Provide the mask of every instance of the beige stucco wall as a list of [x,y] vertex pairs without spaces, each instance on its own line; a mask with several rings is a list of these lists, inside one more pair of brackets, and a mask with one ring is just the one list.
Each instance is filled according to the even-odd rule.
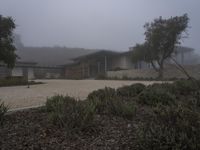
[[[111,71],[107,72],[107,76],[113,78],[115,77],[120,78],[126,77],[131,78],[156,78],[157,76],[157,72],[156,72],[152,69],[133,69],[129,70],[113,71]],[[171,66],[166,66],[165,70],[164,71],[164,78],[186,78],[185,74],[184,74],[180,71],[174,66],[170,65]],[[191,76],[196,78],[200,79],[200,65],[196,65],[194,66],[184,66],[184,67]]]

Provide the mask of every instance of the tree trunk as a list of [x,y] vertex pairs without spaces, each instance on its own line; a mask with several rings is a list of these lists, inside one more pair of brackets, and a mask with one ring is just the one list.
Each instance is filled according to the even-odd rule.
[[158,72],[158,77],[157,78],[159,79],[163,79],[163,68],[160,68]]
[[163,60],[160,64],[158,71],[158,79],[163,79]]

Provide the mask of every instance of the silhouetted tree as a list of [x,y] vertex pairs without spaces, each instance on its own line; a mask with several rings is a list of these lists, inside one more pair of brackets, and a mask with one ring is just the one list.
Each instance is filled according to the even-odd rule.
[[184,16],[180,16],[172,17],[168,19],[164,19],[161,17],[157,19],[156,19],[151,23],[147,23],[143,26],[146,30],[144,34],[145,36],[145,42],[142,44],[137,44],[134,49],[133,52],[133,61],[135,62],[140,61],[144,61],[150,63],[151,63],[152,67],[158,72],[158,78],[162,78],[163,76],[164,63],[166,59],[170,58],[175,51],[176,46],[180,44],[181,44],[180,40],[185,37],[187,36],[187,29],[189,20],[187,14],[182,15]]
[[13,44],[13,31],[15,28],[16,27],[14,22],[12,18],[10,17],[4,17],[0,15],[0,62],[6,63],[5,64],[9,67],[14,67],[17,57],[17,55],[15,53],[16,48],[15,47]]

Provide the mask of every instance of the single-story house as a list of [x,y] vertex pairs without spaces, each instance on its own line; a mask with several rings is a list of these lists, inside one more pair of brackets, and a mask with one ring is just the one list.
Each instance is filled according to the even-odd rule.
[[34,67],[38,64],[34,62],[16,62],[15,67],[11,69],[6,67],[6,65],[4,64],[0,64],[0,78],[9,77],[7,76],[12,76],[25,77],[29,79],[33,79],[35,78],[34,73]]
[[[135,49],[132,47],[130,47],[130,50],[126,52],[116,52],[103,50],[90,54],[72,59],[73,63],[65,65],[64,66],[64,76],[65,78],[78,79],[89,78],[93,78],[99,75],[104,74],[108,71],[122,70],[137,69],[143,69],[152,68],[151,64],[141,61],[142,62],[133,63],[131,59],[132,55],[132,51]],[[194,50],[190,48],[184,47],[179,47],[174,55],[178,62],[183,65],[187,64],[189,61],[188,62],[189,57],[188,56],[192,54]],[[166,62],[169,63],[173,63],[170,61]]]
[[114,58],[119,56],[120,53],[111,51],[107,51],[103,50],[94,53],[79,57],[72,59],[73,61],[73,63],[65,65],[64,67],[65,73],[65,77],[68,78],[75,78],[79,79],[84,78],[92,78],[98,75],[99,74],[103,74],[109,70],[112,70],[113,68],[112,62]]

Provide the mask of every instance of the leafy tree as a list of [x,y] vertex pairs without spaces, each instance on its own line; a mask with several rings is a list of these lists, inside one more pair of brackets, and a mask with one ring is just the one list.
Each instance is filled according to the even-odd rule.
[[0,62],[6,63],[5,64],[9,67],[13,68],[17,58],[17,54],[16,56],[15,52],[16,49],[13,43],[13,31],[15,28],[16,27],[14,21],[11,17],[4,17],[0,15]]
[[134,49],[133,52],[133,60],[134,62],[143,61],[150,63],[151,63],[152,67],[158,72],[158,78],[162,78],[163,76],[164,63],[168,58],[172,57],[173,54],[177,45],[181,44],[180,40],[188,35],[187,34],[187,30],[189,19],[186,13],[185,15],[181,16],[172,17],[168,19],[164,19],[161,17],[157,19],[150,23],[147,23],[143,26],[146,30],[144,34],[145,36],[145,42],[142,44],[137,44]]

